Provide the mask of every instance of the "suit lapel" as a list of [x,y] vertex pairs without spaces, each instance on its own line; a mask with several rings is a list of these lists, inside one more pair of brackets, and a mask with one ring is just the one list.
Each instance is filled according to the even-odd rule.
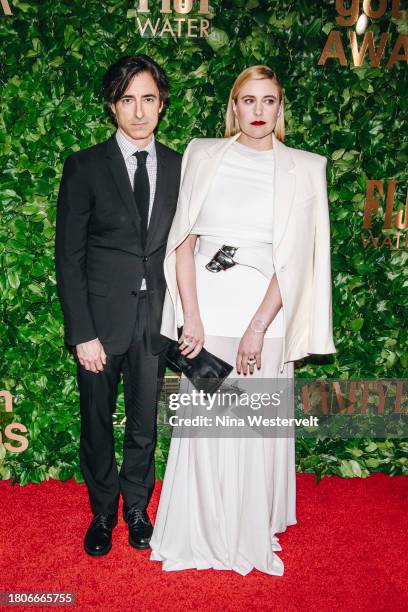
[[194,174],[194,180],[192,186],[192,194],[191,205],[189,208],[189,219],[191,226],[194,225],[216,173],[219,164],[223,156],[229,147],[239,137],[240,132],[232,137],[226,139],[222,139],[207,149],[201,150],[201,155],[194,161],[197,165]]
[[107,141],[107,151],[108,165],[114,181],[131,220],[136,230],[139,242],[141,238],[140,233],[140,216],[136,205],[132,188],[124,159],[116,140],[115,135]]
[[273,223],[273,245],[274,251],[277,249],[285,233],[287,226],[294,199],[296,181],[294,172],[295,166],[289,148],[276,138],[273,132],[273,147],[275,154],[274,200]]
[[157,172],[155,194],[151,214],[149,221],[146,246],[146,252],[153,250],[152,247],[154,240],[154,238],[157,234],[157,227],[161,217],[165,200],[165,189],[168,179],[168,168],[163,151],[159,143],[156,141],[155,145],[156,149],[157,163]]

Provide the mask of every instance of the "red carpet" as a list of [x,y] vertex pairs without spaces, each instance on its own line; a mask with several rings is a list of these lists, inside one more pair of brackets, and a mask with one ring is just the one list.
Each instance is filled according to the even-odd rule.
[[[408,479],[404,477],[390,477],[377,473],[366,479],[325,478],[318,486],[313,474],[297,474],[297,525],[289,528],[279,539],[284,551],[279,553],[285,565],[284,577],[267,576],[255,570],[245,578],[232,572],[202,571],[162,572],[160,563],[148,561],[148,551],[140,552],[128,547],[126,527],[121,516],[114,532],[113,549],[108,556],[96,560],[83,553],[82,540],[90,518],[86,488],[72,481],[65,483],[50,481],[39,485],[11,486],[9,481],[1,482],[0,591],[75,591],[77,596],[75,609],[102,611],[206,610],[211,611],[275,610],[279,612],[333,612],[340,611],[395,612],[408,610],[407,519]],[[153,517],[157,505],[159,490],[158,484],[150,509]],[[17,609],[60,610],[65,608],[37,606]]]

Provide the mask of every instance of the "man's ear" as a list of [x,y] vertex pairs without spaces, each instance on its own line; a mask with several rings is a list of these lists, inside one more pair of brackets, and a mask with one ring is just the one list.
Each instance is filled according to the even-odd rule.
[[116,118],[116,113],[115,106],[112,102],[110,105],[110,107],[111,111]]
[[159,110],[159,114],[163,111],[164,105],[163,99],[162,101],[161,99]]

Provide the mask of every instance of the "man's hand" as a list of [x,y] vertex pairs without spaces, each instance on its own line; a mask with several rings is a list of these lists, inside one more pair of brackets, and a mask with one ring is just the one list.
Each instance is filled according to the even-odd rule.
[[86,370],[96,373],[103,371],[103,366],[106,365],[106,355],[102,345],[97,337],[96,339],[76,345],[77,356],[80,363]]

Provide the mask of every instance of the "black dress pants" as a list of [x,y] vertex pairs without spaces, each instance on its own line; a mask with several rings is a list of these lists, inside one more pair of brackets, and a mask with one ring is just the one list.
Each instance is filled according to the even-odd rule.
[[[164,356],[151,354],[148,318],[148,303],[147,294],[141,291],[137,301],[137,314],[133,337],[127,353],[120,355],[107,354],[107,361],[103,371],[97,374],[88,371],[78,363],[77,368],[77,377],[80,396],[81,429],[80,442],[80,463],[88,489],[91,508],[94,514],[114,514],[117,510],[121,491],[126,512],[133,505],[145,510],[149,502],[155,484],[155,470],[154,457],[157,429],[157,403],[165,369]],[[112,416],[116,407],[117,391],[121,373],[123,374],[126,420],[123,448],[123,461],[119,474],[115,458]]]

